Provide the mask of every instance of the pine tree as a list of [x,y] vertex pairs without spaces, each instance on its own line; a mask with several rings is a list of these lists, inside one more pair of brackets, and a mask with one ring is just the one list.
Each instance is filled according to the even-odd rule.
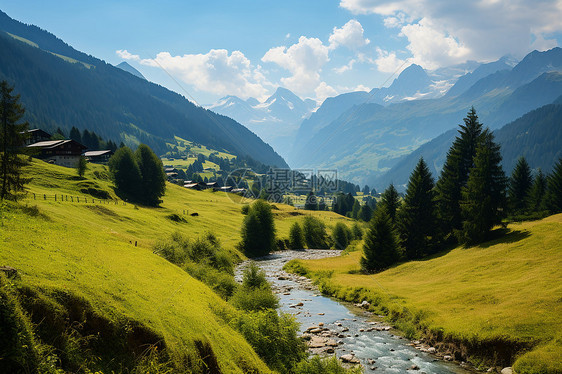
[[77,128],[73,126],[69,134],[69,138],[77,142],[82,144],[82,138],[80,132]]
[[318,204],[317,199],[313,191],[310,191],[308,195],[307,196],[304,207],[305,210],[318,210]]
[[291,226],[289,234],[289,247],[292,249],[303,249],[305,248],[305,244],[303,232],[301,225],[297,222],[296,222]]
[[404,247],[408,259],[417,259],[429,254],[433,253],[437,245],[437,237],[438,229],[436,208],[434,198],[434,182],[430,172],[423,158],[420,159],[410,177],[403,203],[400,209],[397,221],[397,225],[402,246]]
[[469,244],[483,241],[493,226],[500,223],[505,213],[506,201],[505,195],[507,184],[507,180],[501,166],[500,146],[495,143],[491,132],[487,129],[483,134],[483,141],[477,149],[474,161],[474,166],[471,170],[466,187],[463,188],[461,205],[462,213],[464,219],[461,237],[462,241]]
[[537,174],[534,179],[534,181],[529,193],[528,200],[528,206],[531,211],[536,212],[543,210],[544,200],[545,195],[547,186],[547,180],[539,167]]
[[390,184],[388,188],[385,190],[381,196],[381,207],[384,207],[389,215],[393,224],[395,223],[396,217],[396,213],[400,204],[400,198],[396,189],[393,184]]
[[350,214],[351,218],[356,219],[358,219],[359,215],[359,212],[361,208],[361,206],[357,200],[355,198],[354,201],[351,213]]
[[160,197],[164,195],[165,191],[166,176],[161,159],[146,145],[141,144],[135,152],[135,158],[142,178],[141,187],[142,191],[141,198],[141,202],[153,206],[158,205]]
[[533,183],[532,179],[531,170],[525,158],[520,156],[513,171],[509,182],[508,197],[509,208],[512,214],[520,214],[525,213],[528,209],[528,197]]
[[461,189],[467,184],[469,172],[474,165],[473,160],[476,153],[476,150],[482,139],[482,125],[478,120],[474,107],[472,107],[464,120],[464,125],[460,125],[459,133],[448,152],[446,160],[439,179],[436,185],[436,199],[443,233],[446,234],[462,228],[462,218],[460,204],[462,197]]
[[22,168],[29,163],[19,154],[28,136],[27,130],[28,126],[28,122],[20,122],[24,114],[25,110],[19,102],[20,96],[12,93],[14,89],[5,80],[0,83],[0,190],[0,200],[9,199],[13,200],[17,199],[24,188],[24,184],[28,182],[28,179],[23,177]]
[[379,272],[389,267],[398,261],[399,257],[398,246],[391,219],[385,207],[379,207],[375,213],[374,218],[370,221],[368,229],[364,236],[363,255],[361,259],[361,268],[363,272],[368,273]]
[[552,173],[548,176],[547,181],[548,181],[547,188],[547,194],[545,198],[546,208],[553,213],[558,213],[562,212],[562,159],[561,157],[554,166]]
[[365,222],[369,222],[371,219],[373,214],[373,210],[370,206],[369,204],[364,204],[366,205],[361,206],[358,216],[359,219]]

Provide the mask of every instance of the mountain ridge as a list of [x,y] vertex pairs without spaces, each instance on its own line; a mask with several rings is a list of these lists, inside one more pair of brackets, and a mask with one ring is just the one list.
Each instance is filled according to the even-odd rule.
[[[239,156],[252,158],[264,164],[287,168],[287,163],[256,135],[232,119],[213,113],[195,105],[180,95],[156,84],[134,77],[129,73],[95,58],[76,51],[61,40],[44,30],[13,20],[6,20],[7,15],[3,12],[0,16],[0,48],[3,52],[0,56],[0,79],[8,80],[15,88],[26,108],[26,118],[32,125],[54,131],[58,126],[67,131],[73,126],[94,131],[104,138],[131,145],[146,143],[158,152],[165,153],[169,143],[173,144],[175,135],[206,145],[218,150],[225,149]],[[38,44],[38,48],[13,38],[2,29],[3,25],[15,32],[14,26],[26,31],[25,38]],[[41,40],[46,40],[64,55],[40,48],[50,46]],[[90,69],[82,64],[71,63],[77,58],[94,66]]]

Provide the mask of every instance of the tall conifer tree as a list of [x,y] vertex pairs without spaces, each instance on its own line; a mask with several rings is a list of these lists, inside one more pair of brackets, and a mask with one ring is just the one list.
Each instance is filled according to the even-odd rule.
[[561,157],[555,165],[552,172],[547,179],[548,180],[547,189],[546,204],[546,208],[553,213],[558,213],[562,212],[562,159]]
[[375,213],[375,217],[370,221],[368,229],[364,236],[363,255],[360,261],[362,271],[368,273],[379,272],[389,267],[398,261],[399,257],[398,246],[396,237],[390,216],[387,211],[386,207],[379,207]]
[[528,200],[528,206],[531,211],[537,212],[543,210],[544,208],[543,204],[547,186],[547,181],[541,169],[539,168],[534,180],[533,184],[530,190]]
[[381,197],[381,203],[380,205],[386,209],[387,213],[390,217],[392,224],[394,224],[396,219],[396,213],[400,204],[400,198],[396,189],[392,183],[387,188],[382,194]]
[[518,214],[525,213],[528,209],[528,197],[533,183],[532,179],[531,170],[525,158],[520,156],[512,173],[509,183],[508,196],[509,208],[512,214]]
[[495,143],[491,132],[487,129],[483,134],[483,139],[481,144],[477,149],[473,168],[471,168],[467,184],[462,191],[461,209],[464,220],[461,240],[466,243],[477,243],[483,241],[493,226],[500,223],[505,213],[507,180],[501,166],[500,146]]
[[0,200],[9,199],[17,199],[19,192],[23,191],[24,185],[28,180],[22,176],[22,167],[27,165],[27,161],[18,154],[24,145],[25,141],[28,137],[28,123],[21,121],[25,111],[23,107],[19,102],[20,95],[13,95],[14,88],[4,81],[0,82]]
[[434,182],[430,172],[423,158],[420,159],[410,177],[404,200],[399,212],[397,220],[397,224],[401,242],[406,252],[408,259],[417,259],[434,252],[436,245],[438,229],[437,224],[437,215],[434,198]]
[[473,159],[476,153],[476,150],[481,141],[482,125],[478,120],[474,106],[463,120],[465,125],[460,125],[459,133],[448,152],[446,160],[439,179],[436,185],[436,196],[439,214],[443,232],[446,234],[462,228],[462,218],[460,204],[462,187],[466,186],[470,169],[473,167]]

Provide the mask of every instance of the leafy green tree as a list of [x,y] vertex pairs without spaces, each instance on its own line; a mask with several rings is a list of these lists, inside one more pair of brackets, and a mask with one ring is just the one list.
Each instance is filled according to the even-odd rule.
[[317,218],[312,216],[306,216],[303,221],[303,231],[307,247],[313,249],[325,249],[329,248],[327,241],[327,236],[325,224]]
[[84,156],[80,156],[80,157],[77,164],[77,172],[80,177],[83,177],[87,168],[87,161],[85,157]]
[[29,163],[20,155],[21,149],[28,137],[28,123],[21,121],[24,115],[25,110],[19,102],[20,96],[13,94],[14,87],[10,86],[5,80],[0,83],[0,184],[0,201],[7,199],[16,200],[24,188],[24,184],[30,181],[22,175],[22,168]]
[[391,221],[394,225],[396,218],[396,213],[400,205],[400,198],[396,189],[392,182],[383,193],[381,196],[381,202],[380,206],[385,208],[391,219]]
[[547,184],[547,180],[543,173],[541,169],[539,169],[534,179],[534,181],[529,193],[528,200],[528,206],[531,211],[536,212],[543,210],[544,206],[544,199],[546,192]]
[[297,222],[293,223],[293,224],[290,229],[289,236],[289,245],[291,249],[304,249],[305,247],[305,241],[303,231],[301,225]]
[[250,207],[248,214],[244,219],[242,227],[242,239],[240,246],[245,255],[249,257],[255,257],[264,256],[270,253],[275,247],[275,226],[270,204],[262,200],[256,200]]
[[142,189],[141,202],[153,206],[158,205],[160,197],[164,195],[166,183],[166,175],[164,171],[163,165],[160,159],[147,145],[141,144],[135,152],[135,158],[142,177],[141,188]]
[[365,222],[369,222],[371,219],[373,214],[373,210],[370,206],[369,204],[364,204],[366,205],[361,206],[358,216],[358,220],[359,219]]
[[547,179],[548,182],[547,187],[546,204],[546,208],[553,213],[558,213],[562,212],[562,159],[561,157],[555,165],[552,172]]
[[332,231],[332,238],[334,242],[334,246],[336,249],[343,250],[347,248],[352,239],[353,235],[351,231],[347,226],[347,225],[342,222],[337,222]]
[[370,223],[366,233],[364,236],[363,255],[361,259],[361,268],[363,272],[368,273],[379,272],[389,267],[398,261],[399,257],[398,245],[396,235],[394,231],[392,221],[387,211],[386,207],[379,207]]
[[513,214],[518,214],[525,213],[528,209],[528,198],[533,182],[530,168],[525,158],[520,156],[509,180],[508,197],[508,202],[510,210]]
[[430,172],[423,158],[420,159],[410,177],[403,203],[399,212],[397,223],[401,243],[405,250],[408,259],[417,259],[434,252],[437,245],[436,243],[438,234],[437,215],[434,197],[434,182]]
[[478,243],[483,241],[493,226],[500,223],[505,213],[507,180],[501,166],[500,146],[495,143],[491,132],[487,129],[483,134],[483,142],[477,149],[474,161],[474,166],[471,170],[466,187],[463,188],[461,205],[462,213],[464,219],[461,240],[466,243]]
[[125,147],[118,149],[109,161],[109,168],[116,186],[116,191],[125,199],[133,201],[139,201],[141,193],[142,176],[138,165],[130,148],[125,146]]
[[448,152],[446,160],[439,179],[436,185],[438,211],[439,213],[443,234],[451,233],[462,228],[462,217],[460,203],[462,196],[461,190],[467,183],[470,169],[474,166],[473,160],[478,146],[481,142],[482,129],[482,125],[478,120],[474,107],[473,106],[464,119],[464,125],[460,125],[459,133]]

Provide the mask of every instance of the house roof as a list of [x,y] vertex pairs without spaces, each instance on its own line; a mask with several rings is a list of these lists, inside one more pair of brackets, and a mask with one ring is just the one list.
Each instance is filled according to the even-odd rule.
[[198,183],[192,183],[190,184],[186,184],[182,187],[188,188],[192,188],[198,186]]
[[109,154],[113,154],[113,151],[109,150],[99,150],[97,151],[88,151],[84,153],[84,156],[87,157],[93,157],[105,155]]
[[56,148],[64,144],[66,144],[72,142],[76,144],[83,149],[87,149],[87,147],[73,140],[53,140],[49,141],[43,141],[31,144],[26,147],[33,147],[47,149],[51,149]]

